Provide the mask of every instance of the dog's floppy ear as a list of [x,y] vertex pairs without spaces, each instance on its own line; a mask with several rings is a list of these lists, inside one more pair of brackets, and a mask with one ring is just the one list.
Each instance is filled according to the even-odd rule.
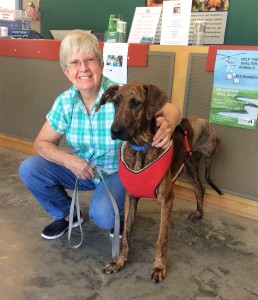
[[105,103],[108,102],[112,102],[114,99],[116,95],[116,93],[119,87],[118,85],[113,85],[109,87],[108,87],[104,93],[102,95],[100,101],[97,105],[95,110],[96,112],[100,109],[101,105],[107,104]]
[[147,96],[146,97],[147,100],[146,105],[146,111],[147,119],[150,120],[155,116],[157,112],[158,112],[163,108],[165,104],[169,102],[168,96],[166,93],[156,86],[151,84],[144,84],[143,86],[146,91]]

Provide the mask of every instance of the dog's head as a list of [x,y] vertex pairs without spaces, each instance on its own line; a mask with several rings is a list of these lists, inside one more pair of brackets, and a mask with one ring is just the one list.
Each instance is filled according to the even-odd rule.
[[226,0],[207,0],[204,2],[203,11],[215,11],[226,10]]
[[102,104],[103,105],[107,102],[113,103],[115,110],[115,115],[111,130],[112,139],[119,139],[127,141],[149,142],[156,130],[156,113],[160,111],[169,100],[167,95],[160,89],[156,86],[151,84],[131,83],[121,86],[115,85],[110,87],[104,92],[96,109],[97,112]]
[[162,6],[163,4],[163,0],[147,0],[146,3],[147,6]]

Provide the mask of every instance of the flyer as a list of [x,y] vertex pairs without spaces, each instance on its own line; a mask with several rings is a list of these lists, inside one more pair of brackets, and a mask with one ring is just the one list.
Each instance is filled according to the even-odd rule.
[[104,43],[103,54],[104,67],[103,71],[103,75],[116,82],[120,84],[126,84],[127,82],[127,68],[128,48],[128,44],[126,43]]
[[209,119],[211,123],[225,125],[242,128],[255,130],[256,128],[258,109],[258,51],[244,50],[218,50],[217,53],[214,72],[214,81],[211,104],[210,115]]
[[190,25],[189,36],[189,43],[191,46],[193,39],[194,25],[195,21],[203,21],[206,26],[204,42],[205,45],[216,44],[224,44],[225,31],[226,27],[228,12],[230,4],[230,0],[208,0],[204,1],[200,0],[192,0],[192,9]]
[[147,43],[151,44],[154,43],[154,40],[162,8],[163,7],[136,7],[134,16],[129,36],[128,41],[128,43]]
[[163,1],[163,8],[162,21],[161,32],[160,45],[188,45],[188,41],[190,22],[192,3],[192,1],[178,0],[173,0],[169,1]]
[[[206,26],[204,42],[205,45],[216,44],[224,44],[224,40],[228,13],[230,5],[230,0],[192,0],[192,5],[190,23],[188,40],[188,44],[192,46],[193,40],[194,25],[195,21],[204,21]],[[157,29],[154,43],[159,45],[160,41],[162,21],[162,12],[160,18]],[[162,6],[167,0],[147,0],[146,3],[147,6]]]

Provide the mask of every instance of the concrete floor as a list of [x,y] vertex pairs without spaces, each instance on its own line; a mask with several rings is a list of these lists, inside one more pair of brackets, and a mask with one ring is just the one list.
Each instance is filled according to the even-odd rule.
[[[51,220],[41,208],[27,190],[19,178],[17,172],[19,164],[27,155],[4,148],[0,148],[0,238],[0,300],[48,300],[60,299],[64,300],[103,299],[142,299],[205,300],[210,299],[219,300],[253,300],[258,298],[258,225],[257,221],[236,216],[206,207],[204,219],[199,222],[193,223],[187,220],[187,216],[194,208],[194,204],[176,198],[171,223],[169,241],[167,278],[161,284],[154,284],[150,279],[150,272],[155,250],[155,245],[159,224],[159,203],[154,200],[142,199],[139,204],[132,240],[131,250],[128,262],[124,269],[117,273],[107,275],[102,273],[102,266],[111,259],[111,241],[107,231],[99,229],[89,222],[87,214],[90,193],[80,193],[80,200],[84,217],[86,221],[83,226],[84,238],[82,246],[76,250],[69,248],[66,234],[57,240],[48,241],[41,238],[40,233],[43,227],[48,224]],[[74,230],[75,238],[79,236],[79,230]]]

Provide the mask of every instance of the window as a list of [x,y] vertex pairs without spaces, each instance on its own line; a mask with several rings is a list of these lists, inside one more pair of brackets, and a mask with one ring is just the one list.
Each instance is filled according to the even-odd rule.
[[22,0],[0,0],[0,8],[6,8],[12,10],[21,10],[22,8]]

